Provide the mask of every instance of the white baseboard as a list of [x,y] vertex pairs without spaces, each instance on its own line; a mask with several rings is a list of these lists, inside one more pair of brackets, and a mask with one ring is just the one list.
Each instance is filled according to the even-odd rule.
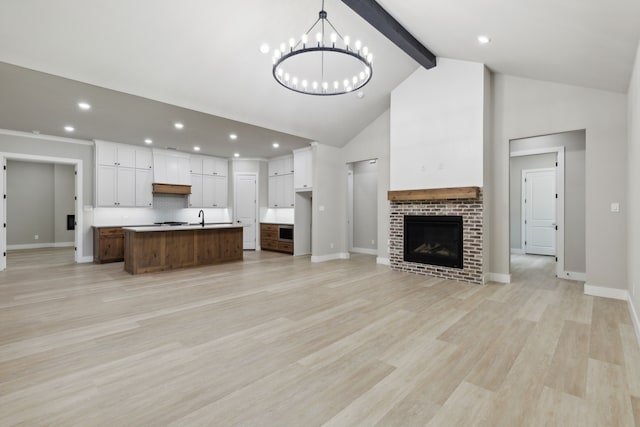
[[311,262],[315,263],[328,261],[340,259],[349,259],[350,257],[349,253],[335,253],[333,254],[324,255],[318,256],[311,256]]
[[516,254],[521,255],[525,254],[525,253],[524,249],[520,248],[511,248],[511,254]]
[[584,294],[587,295],[608,298],[629,301],[629,292],[625,289],[620,289],[604,287],[589,285],[586,282],[584,285]]
[[587,278],[587,277],[586,273],[576,272],[565,271],[559,276],[557,277],[568,280],[581,281],[586,282]]
[[353,248],[352,247],[351,252],[363,254],[373,255],[377,255],[378,251],[377,249],[359,248]]
[[35,249],[47,248],[66,247],[73,247],[75,242],[59,242],[57,243],[45,243],[27,244],[23,244],[7,245],[7,250],[14,250]]
[[511,283],[511,274],[490,273],[486,273],[483,277],[483,283],[492,282],[502,283],[506,284]]
[[390,266],[390,259],[385,257],[377,257],[376,259],[376,263],[381,265],[385,265]]
[[638,313],[633,303],[633,299],[629,297],[628,302],[629,311],[631,316],[634,329],[638,343],[640,344],[640,318],[638,317]]
[[92,263],[94,260],[93,256],[83,256],[85,257],[80,257],[77,262],[80,263]]
[[73,247],[75,246],[75,242],[56,242],[58,243],[54,243],[54,247]]

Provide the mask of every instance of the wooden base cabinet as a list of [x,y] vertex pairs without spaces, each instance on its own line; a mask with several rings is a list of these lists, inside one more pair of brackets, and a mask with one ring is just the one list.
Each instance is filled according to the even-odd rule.
[[132,274],[136,274],[219,263],[243,260],[243,230],[241,226],[232,228],[212,229],[199,229],[168,231],[153,231],[145,232],[125,230],[125,259],[124,270]]
[[266,223],[261,223],[260,228],[260,245],[262,250],[268,250],[282,252],[290,254],[294,254],[294,249],[293,242],[287,241],[280,241],[278,238],[278,224]]
[[99,264],[104,263],[119,262],[124,260],[124,233],[122,227],[94,227],[94,262]]

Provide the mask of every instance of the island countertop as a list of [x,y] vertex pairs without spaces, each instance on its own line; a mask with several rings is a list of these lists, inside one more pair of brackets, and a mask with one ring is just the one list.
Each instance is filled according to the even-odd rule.
[[152,226],[143,226],[123,227],[123,230],[127,231],[140,232],[163,232],[172,231],[195,230],[224,229],[242,228],[245,226],[241,224],[205,224],[204,227],[199,224],[186,224],[188,225],[170,226],[166,225]]

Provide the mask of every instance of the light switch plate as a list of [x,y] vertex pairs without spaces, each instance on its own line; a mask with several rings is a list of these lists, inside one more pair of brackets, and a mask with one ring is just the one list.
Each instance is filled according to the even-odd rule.
[[616,213],[620,212],[620,206],[618,202],[612,202],[610,207],[610,211]]

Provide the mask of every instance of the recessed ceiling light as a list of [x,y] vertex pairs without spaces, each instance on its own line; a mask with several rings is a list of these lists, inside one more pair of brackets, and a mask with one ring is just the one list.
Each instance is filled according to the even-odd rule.
[[199,146],[195,146],[193,147],[194,151],[200,151],[200,147]]
[[76,129],[72,126],[67,125],[67,126],[64,127],[64,130],[68,132],[72,132]]
[[148,138],[143,141],[147,144],[151,144],[153,143],[152,139],[150,139]]
[[177,123],[174,123],[174,127],[177,129],[182,129],[184,128],[184,124],[179,122],[175,122]]
[[236,140],[238,138],[237,134],[232,133],[232,134],[229,135],[229,138],[233,140]]
[[80,102],[77,104],[79,108],[83,110],[87,110],[91,109],[91,105],[86,102]]
[[280,144],[279,146],[279,143],[275,142],[272,144],[273,148],[279,148]]
[[234,153],[234,157],[237,157],[235,158],[240,157],[240,154],[238,153]]
[[270,49],[269,45],[266,43],[262,43],[260,47],[260,52],[264,54],[265,54],[269,53]]
[[484,35],[481,35],[477,37],[478,42],[481,44],[487,44],[491,42],[491,40],[488,36]]

